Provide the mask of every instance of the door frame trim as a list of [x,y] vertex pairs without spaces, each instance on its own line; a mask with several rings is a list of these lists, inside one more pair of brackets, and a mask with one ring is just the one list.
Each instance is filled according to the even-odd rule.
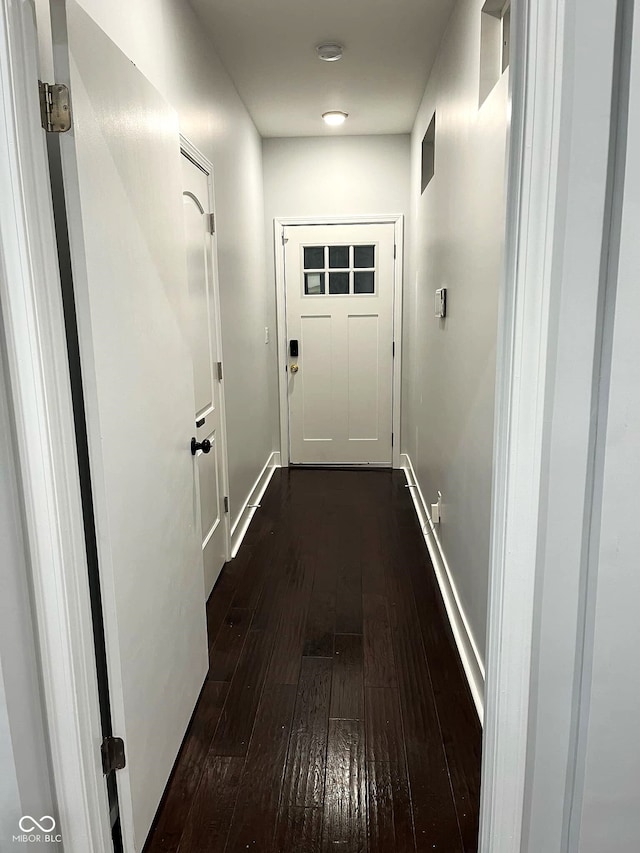
[[[569,812],[577,765],[572,736],[573,721],[578,711],[581,656],[580,611],[592,506],[590,433],[601,380],[599,345],[601,254],[607,252],[607,190],[616,14],[626,0],[606,0],[605,4],[572,0],[513,0],[511,21],[510,126],[505,248],[498,326],[492,510],[479,853],[517,853],[540,849],[539,834],[549,832],[544,849],[570,849],[563,824]],[[534,800],[534,788],[546,790],[545,803]],[[547,796],[559,804],[554,815],[548,808]],[[565,510],[568,495],[574,506],[573,518]],[[552,637],[544,658],[541,639]],[[594,68],[595,82],[584,73],[585,67]]]
[[505,248],[497,330],[496,387],[486,659],[485,711],[483,730],[479,853],[513,853],[521,851],[526,820],[526,786],[533,754],[529,741],[529,717],[535,628],[536,582],[540,525],[545,523],[543,499],[545,418],[549,417],[549,397],[546,385],[548,362],[555,344],[550,337],[550,293],[557,189],[561,99],[562,23],[565,3],[554,0],[517,0],[512,4],[509,103],[512,111],[508,137],[506,225]]
[[392,406],[392,430],[394,438],[392,450],[392,468],[397,469],[401,468],[400,451],[402,367],[402,310],[404,267],[404,215],[398,214],[372,216],[300,217],[274,217],[274,237],[276,296],[279,406],[280,428],[280,451],[282,468],[290,465],[290,438],[287,372],[286,280],[285,275],[285,254],[282,236],[284,226],[299,226],[394,224],[396,255],[394,266],[393,322],[393,338],[395,345],[395,352],[393,369]]
[[[180,132],[180,142],[181,156],[185,156],[190,160],[207,175],[209,212],[214,215],[214,220],[217,224],[215,201],[215,180],[213,163]],[[210,255],[214,259],[213,267],[213,288],[217,346],[216,360],[222,363],[223,359],[221,309],[220,304],[220,287],[218,271],[217,231],[210,235],[209,245]],[[228,453],[227,438],[224,371],[223,377],[220,381],[220,418],[222,445],[222,474],[224,495],[229,495]],[[225,556],[227,562],[231,559],[231,534],[230,513],[223,513],[223,519],[225,534]]]

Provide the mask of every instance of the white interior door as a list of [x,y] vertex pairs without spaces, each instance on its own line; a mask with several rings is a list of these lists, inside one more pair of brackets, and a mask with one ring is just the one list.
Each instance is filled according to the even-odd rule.
[[357,464],[392,465],[394,243],[394,224],[352,224],[339,225],[287,226],[285,230],[285,264],[290,444],[290,461],[294,464]]
[[56,82],[69,83],[74,127],[60,139],[81,359],[114,733],[125,740],[127,766],[118,775],[120,813],[126,853],[141,852],[208,668],[201,532],[194,457],[190,448],[195,404],[181,198],[182,188],[180,142],[176,115],[146,79],[73,0],[54,7],[53,32]]
[[209,175],[183,152],[182,163],[183,209],[187,255],[187,269],[191,316],[191,339],[195,392],[195,425],[197,441],[205,447],[197,451],[197,463],[203,540],[202,544],[205,579],[205,592],[208,597],[228,556],[228,514],[225,510],[226,454],[223,418],[222,366],[219,339],[217,279],[215,267],[216,256],[211,226],[212,198]]

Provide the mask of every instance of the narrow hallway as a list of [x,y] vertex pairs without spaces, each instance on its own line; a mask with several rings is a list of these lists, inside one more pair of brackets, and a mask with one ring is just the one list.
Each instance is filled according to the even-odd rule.
[[226,565],[208,603],[210,654],[209,674],[145,849],[146,853],[255,850],[264,853],[307,853],[340,849],[343,853],[426,851],[469,853],[477,850],[481,731],[402,471],[282,469],[275,474],[236,559]]

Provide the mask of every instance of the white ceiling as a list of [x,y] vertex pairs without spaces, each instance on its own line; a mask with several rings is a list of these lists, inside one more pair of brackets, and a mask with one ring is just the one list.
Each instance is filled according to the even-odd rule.
[[[213,43],[260,131],[264,137],[405,133],[410,131],[454,0],[190,0],[193,7],[207,29]],[[326,41],[338,41],[345,47],[343,60],[329,63],[318,60],[314,46]],[[350,113],[347,122],[339,129],[328,129],[321,119],[322,112],[334,109]]]

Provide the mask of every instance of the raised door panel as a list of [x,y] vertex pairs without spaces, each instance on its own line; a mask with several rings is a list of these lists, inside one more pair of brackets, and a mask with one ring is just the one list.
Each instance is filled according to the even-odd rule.
[[347,321],[348,351],[347,393],[348,397],[348,441],[377,441],[379,437],[379,318],[377,314],[361,315],[349,314]]
[[183,212],[185,223],[185,231],[191,326],[191,338],[196,406],[196,415],[212,410],[213,402],[213,364],[211,344],[211,325],[209,321],[210,311],[209,305],[206,234],[204,226],[204,211],[199,200],[189,192],[184,192],[183,197]]

